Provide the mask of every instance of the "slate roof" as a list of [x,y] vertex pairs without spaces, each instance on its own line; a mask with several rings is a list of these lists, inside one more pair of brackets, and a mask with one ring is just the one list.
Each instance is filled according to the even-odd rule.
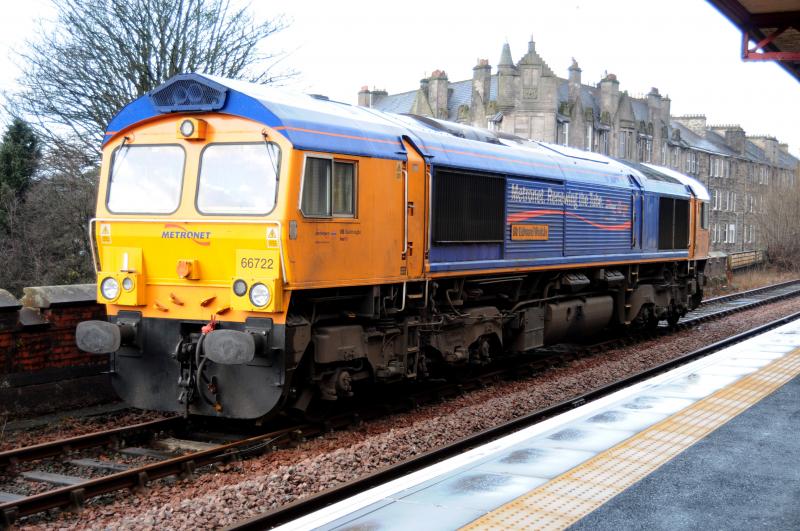
[[716,147],[719,153],[726,155],[733,156],[739,156],[739,153],[726,144],[724,136],[723,136],[711,130],[706,130],[705,138],[708,142]]
[[737,155],[736,152],[724,145],[719,145],[705,137],[699,135],[681,123],[676,121],[671,121],[671,127],[680,131],[680,137],[683,145],[700,151],[717,154],[732,156]]
[[[373,108],[381,111],[404,114],[410,112],[415,100],[419,89],[397,94],[384,96],[373,102]],[[472,79],[449,83],[448,106],[448,120],[457,121],[458,115],[458,108],[462,105],[471,105],[472,87]],[[490,77],[490,89],[489,98],[491,102],[497,99],[497,75],[495,74]]]
[[415,99],[417,91],[412,91],[380,97],[377,101],[373,101],[372,107],[385,112],[398,113],[409,113]]
[[800,159],[797,158],[790,154],[779,151],[779,165],[791,169],[796,169],[800,164]]
[[[581,103],[584,109],[591,109],[593,113],[595,127],[599,127],[600,111],[599,104],[597,98],[597,88],[595,87],[582,84],[580,92]],[[564,79],[560,79],[557,88],[557,95],[559,103],[567,102],[569,98],[569,87],[568,80]]]
[[637,123],[644,121],[645,123],[649,122],[649,112],[647,102],[643,100],[634,98],[629,98],[635,119]]

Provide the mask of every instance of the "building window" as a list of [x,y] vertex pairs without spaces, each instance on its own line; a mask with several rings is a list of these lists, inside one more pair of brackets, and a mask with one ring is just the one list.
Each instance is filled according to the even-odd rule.
[[610,154],[609,153],[609,132],[606,130],[600,130],[599,132],[598,149],[599,153],[606,155]]
[[355,217],[355,199],[356,175],[354,163],[334,161],[326,158],[307,157],[303,183],[301,210],[304,215],[310,217]]
[[588,151],[593,151],[593,125],[589,122],[585,127],[584,149]]
[[697,174],[698,170],[698,160],[696,152],[689,150],[687,154],[685,169],[686,172],[692,174]]
[[710,162],[710,167],[709,172],[711,177],[726,178],[730,178],[731,174],[731,161],[725,159],[721,157],[711,157]]
[[652,142],[652,138],[644,137],[639,137],[639,162],[652,162],[652,151],[653,147]]
[[564,146],[568,146],[569,128],[569,122],[559,122],[557,127],[558,139],[558,143]]
[[719,192],[717,189],[713,189],[712,192],[712,208],[714,211],[718,211],[720,206],[720,201]]
[[728,225],[728,238],[727,243],[731,243],[732,244],[736,243],[736,224],[732,223]]
[[667,144],[666,142],[662,140],[661,153],[661,164],[666,167],[669,163],[667,158],[668,156],[668,151]]
[[619,157],[631,160],[633,157],[635,147],[633,143],[633,132],[624,130],[619,132],[619,148],[618,155]]

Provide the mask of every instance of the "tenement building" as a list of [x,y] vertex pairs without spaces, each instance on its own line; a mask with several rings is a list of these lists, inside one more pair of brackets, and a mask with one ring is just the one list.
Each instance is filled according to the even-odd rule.
[[713,249],[727,253],[761,248],[756,220],[766,194],[782,186],[800,185],[800,160],[789,153],[787,145],[770,136],[748,136],[739,125],[710,125],[704,115],[671,116],[669,99],[654,88],[644,97],[634,97],[622,90],[616,75],[607,73],[596,85],[583,84],[579,64],[574,60],[567,70],[567,78],[558,77],[539,55],[532,40],[526,54],[515,62],[508,44],[504,44],[495,73],[487,59],[479,59],[471,79],[451,83],[444,70],[434,70],[430,77],[422,79],[418,89],[398,94],[363,87],[358,95],[358,104],[389,112],[418,114],[513,134],[535,140],[566,145],[636,162],[644,162],[667,166],[698,178],[707,186],[712,197],[709,221]]

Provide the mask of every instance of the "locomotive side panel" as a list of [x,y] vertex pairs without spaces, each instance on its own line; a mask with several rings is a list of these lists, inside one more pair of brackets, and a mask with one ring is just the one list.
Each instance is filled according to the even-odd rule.
[[287,281],[291,289],[302,289],[341,285],[366,285],[401,281],[406,278],[406,262],[404,258],[405,211],[404,207],[406,176],[403,162],[399,161],[321,153],[295,152],[293,156],[295,171],[285,184],[289,189],[286,251],[287,259]]
[[629,187],[612,187],[583,182],[568,182],[566,189],[565,203],[566,229],[566,256],[593,256],[629,254],[633,247],[633,217],[631,212],[632,192]]
[[566,188],[562,182],[528,179],[508,178],[506,202],[507,207],[505,251],[505,258],[509,260],[558,257],[562,257],[564,253],[564,211],[563,202],[557,201],[556,197],[563,197]]

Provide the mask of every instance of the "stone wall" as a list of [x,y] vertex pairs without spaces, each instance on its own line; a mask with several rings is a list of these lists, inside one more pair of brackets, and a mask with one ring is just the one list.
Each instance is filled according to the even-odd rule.
[[17,300],[5,290],[0,290],[0,415],[15,417],[101,403],[115,398],[109,383],[108,370],[109,358],[105,355],[93,355],[80,351],[75,345],[75,328],[80,321],[105,318],[105,308],[95,302],[95,285],[25,287],[23,299]]

